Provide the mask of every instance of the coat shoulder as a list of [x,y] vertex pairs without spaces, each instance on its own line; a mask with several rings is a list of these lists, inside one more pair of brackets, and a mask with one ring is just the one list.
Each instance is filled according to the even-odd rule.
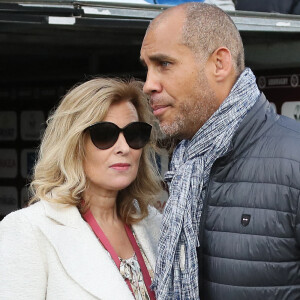
[[39,200],[39,202],[25,208],[20,209],[12,212],[5,217],[4,218],[0,223],[0,228],[6,226],[10,227],[11,226],[17,225],[21,226],[21,224],[26,223],[33,223],[37,220],[37,216],[40,216],[42,210],[43,210],[42,204]]
[[161,222],[162,218],[162,214],[154,207],[150,206],[148,208],[149,213],[147,217],[142,221],[140,222],[145,223],[145,225],[151,228],[156,231],[160,229]]

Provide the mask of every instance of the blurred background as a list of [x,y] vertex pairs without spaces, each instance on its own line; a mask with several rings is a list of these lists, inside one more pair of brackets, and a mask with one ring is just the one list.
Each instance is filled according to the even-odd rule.
[[[185,1],[146,1],[142,0],[120,1],[0,1],[0,170],[0,219],[8,213],[26,205],[28,198],[28,185],[40,140],[49,111],[56,106],[63,95],[76,83],[85,81],[95,76],[134,77],[145,80],[145,71],[139,62],[139,52],[143,37],[150,20],[170,5]],[[208,0],[228,12],[233,19],[241,33],[245,48],[247,66],[251,67],[257,77],[259,87],[272,103],[277,112],[300,121],[300,17],[297,13],[297,5],[293,1],[250,1]],[[159,155],[158,160],[162,174],[167,170],[168,160],[167,155]],[[156,205],[162,209],[165,199],[164,195]],[[260,6],[261,2],[269,6],[264,8]]]

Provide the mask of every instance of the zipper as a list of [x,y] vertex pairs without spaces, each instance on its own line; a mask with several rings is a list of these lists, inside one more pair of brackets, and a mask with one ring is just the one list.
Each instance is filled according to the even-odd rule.
[[203,244],[204,237],[205,223],[207,215],[208,207],[208,200],[211,194],[209,188],[211,184],[215,171],[218,166],[218,162],[222,160],[227,160],[231,158],[232,150],[232,146],[231,149],[225,154],[217,159],[216,159],[211,168],[211,170],[208,183],[206,187],[207,193],[205,198],[203,201],[203,205],[200,223],[199,235],[198,236],[200,246],[197,248],[198,266],[199,266],[198,273],[198,283],[199,293],[200,299],[205,299],[203,294],[204,290],[203,288],[204,284],[203,276],[204,266]]
[[203,276],[204,270],[203,244],[203,240],[204,234],[205,224],[207,213],[209,194],[210,196],[209,187],[210,186],[212,179],[213,171],[216,161],[215,161],[211,169],[211,171],[209,177],[210,178],[207,185],[206,190],[207,188],[207,193],[205,198],[203,201],[203,205],[200,223],[199,235],[198,236],[200,246],[197,248],[198,264],[199,267],[198,272],[198,283],[199,293],[200,299],[204,299],[203,288],[204,283]]

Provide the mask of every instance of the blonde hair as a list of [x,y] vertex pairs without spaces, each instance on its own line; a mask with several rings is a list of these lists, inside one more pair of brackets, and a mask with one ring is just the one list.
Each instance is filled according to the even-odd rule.
[[[143,83],[135,80],[128,80],[96,78],[75,87],[68,92],[52,115],[48,119],[46,129],[41,143],[38,160],[35,166],[33,178],[30,187],[32,195],[29,205],[42,199],[53,202],[75,205],[81,210],[86,209],[81,204],[81,196],[87,185],[86,177],[83,169],[84,151],[84,143],[87,133],[85,129],[89,126],[104,119],[112,103],[123,100],[127,100],[133,103],[137,111],[139,120],[151,124],[155,122],[148,105],[147,96],[143,94],[142,89]],[[153,126],[150,142],[143,148],[137,178],[126,188],[118,193],[117,206],[119,215],[124,222],[131,224],[141,220],[148,215],[148,205],[153,203],[155,195],[161,191],[161,183],[155,163],[155,154],[156,130],[157,126]],[[139,208],[133,204],[137,200]]]

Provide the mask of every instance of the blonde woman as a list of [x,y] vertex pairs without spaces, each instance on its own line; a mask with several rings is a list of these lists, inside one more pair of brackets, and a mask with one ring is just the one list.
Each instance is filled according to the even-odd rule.
[[0,299],[11,300],[35,300],[39,299],[58,300],[67,300],[112,299],[110,300],[156,299],[150,288],[155,265],[155,251],[159,233],[160,215],[151,205],[156,194],[160,193],[160,180],[153,166],[153,148],[155,136],[147,100],[142,92],[142,82],[97,78],[76,87],[67,94],[49,120],[42,142],[31,185],[33,196],[28,207],[10,214],[0,224]]

